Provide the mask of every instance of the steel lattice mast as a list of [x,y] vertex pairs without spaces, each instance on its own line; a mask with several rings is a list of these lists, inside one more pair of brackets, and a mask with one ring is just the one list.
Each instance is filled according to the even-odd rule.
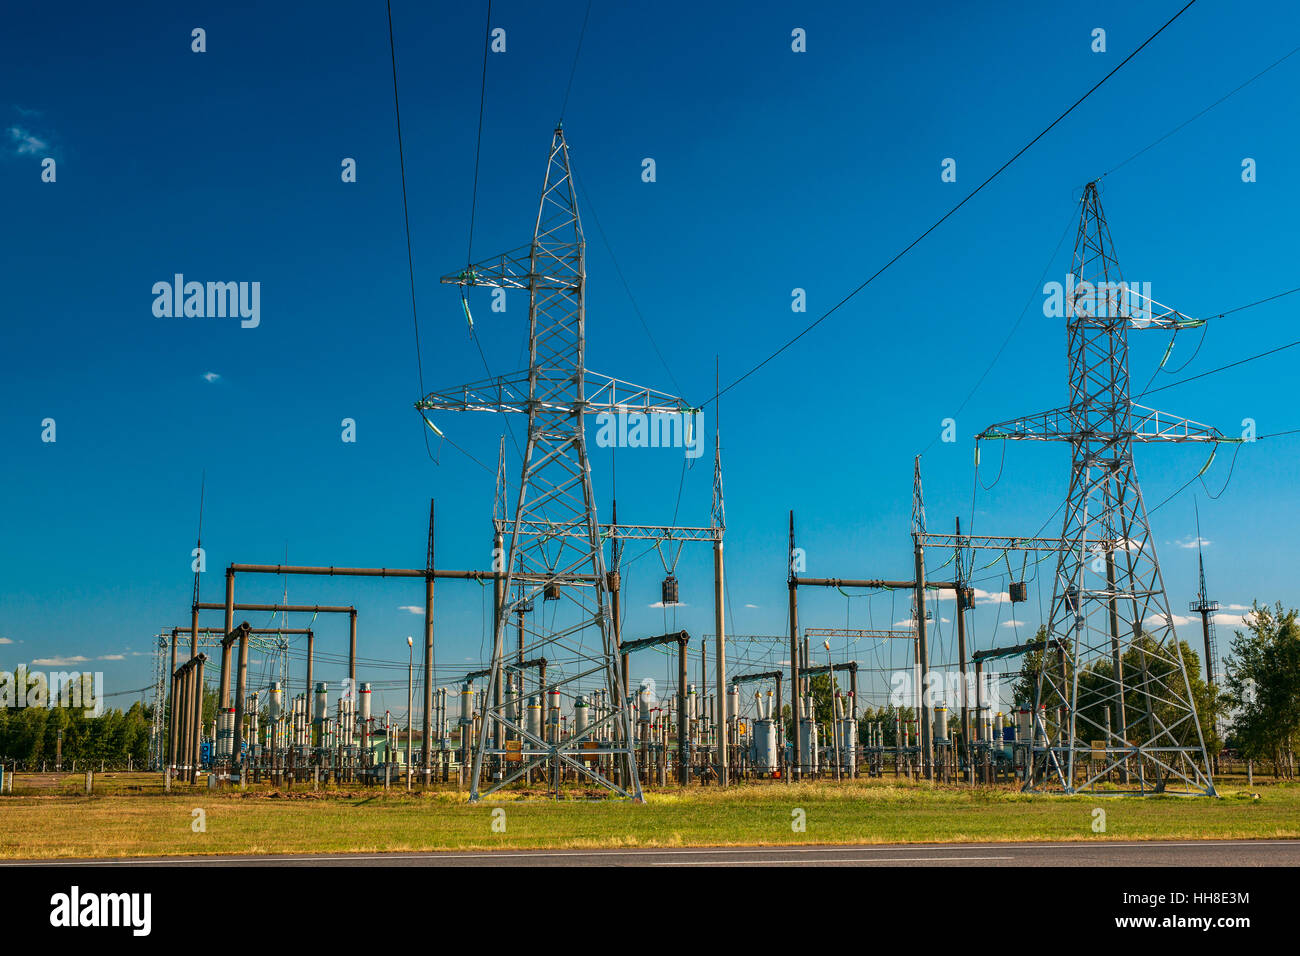
[[[471,801],[509,784],[537,767],[568,765],[583,777],[624,796],[642,799],[631,741],[630,702],[620,674],[603,545],[605,532],[598,522],[585,434],[585,415],[603,412],[677,414],[693,410],[681,399],[590,372],[585,367],[585,244],[563,127],[554,130],[532,243],[443,277],[442,283],[528,291],[529,299],[529,366],[524,370],[423,397],[416,407],[425,410],[520,412],[528,416],[528,428],[514,515],[494,522],[498,540],[506,537],[491,670],[472,771]],[[566,662],[565,674],[550,681],[547,689],[574,699],[581,682],[597,683],[609,693],[609,711],[583,727],[561,735],[558,726],[538,737],[513,715],[510,696],[500,694],[506,629],[513,621],[526,630],[524,653]],[[613,755],[616,781],[603,776],[585,745],[609,728],[613,747],[599,752]],[[503,735],[521,743],[517,762],[508,773]],[[494,783],[481,790],[484,756],[491,757],[498,769]],[[542,613],[543,601],[565,604],[563,615]]]
[[1034,705],[1034,755],[1024,789],[1073,793],[1112,775],[1139,793],[1164,792],[1170,783],[1186,785],[1184,792],[1214,795],[1215,791],[1200,723],[1170,610],[1133,459],[1134,442],[1195,442],[1215,444],[1230,441],[1212,427],[1136,405],[1130,398],[1128,336],[1131,329],[1185,329],[1202,323],[1138,296],[1125,286],[1094,182],[1085,188],[1073,259],[1076,284],[1066,296],[1070,400],[1067,406],[987,428],[978,438],[1068,441],[1072,451],[1071,476],[1055,578],[1047,644],[1043,646]]

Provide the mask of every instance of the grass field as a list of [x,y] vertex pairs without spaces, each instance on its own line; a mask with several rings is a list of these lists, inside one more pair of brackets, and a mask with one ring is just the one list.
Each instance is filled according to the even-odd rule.
[[[0,797],[0,859],[231,853],[365,852],[503,848],[563,848],[1045,840],[1125,840],[1235,838],[1300,838],[1300,784],[1261,785],[1252,790],[1224,788],[1222,799],[1163,797],[1026,796],[1010,789],[952,789],[865,779],[841,784],[749,785],[722,791],[707,789],[647,793],[647,803],[515,800],[468,805],[463,794],[366,791],[332,794],[195,790],[152,795],[18,795]],[[493,811],[504,808],[505,832],[493,832]],[[1094,832],[1094,808],[1105,810],[1105,832]],[[806,831],[795,832],[796,810],[804,811]],[[206,832],[195,832],[196,810],[202,810]]]

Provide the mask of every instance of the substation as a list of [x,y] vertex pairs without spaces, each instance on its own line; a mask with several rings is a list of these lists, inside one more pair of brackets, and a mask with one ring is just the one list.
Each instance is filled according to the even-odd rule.
[[[1069,402],[1060,408],[989,427],[980,443],[1056,439],[1072,446],[1072,464],[1058,537],[977,535],[927,528],[919,456],[914,463],[910,560],[899,567],[844,568],[845,578],[806,575],[794,515],[772,533],[789,539],[785,586],[789,632],[772,635],[727,634],[722,444],[715,430],[711,521],[704,526],[621,522],[612,501],[607,522],[598,512],[584,419],[602,413],[659,416],[690,429],[695,409],[682,398],[590,371],[586,366],[586,247],[563,126],[552,133],[532,240],[442,278],[447,285],[465,288],[505,289],[529,297],[526,369],[424,394],[415,405],[431,431],[451,412],[519,416],[527,422],[512,481],[502,440],[491,529],[495,567],[450,569],[435,562],[435,519],[431,504],[424,568],[230,564],[221,601],[200,601],[197,575],[188,620],[160,632],[156,647],[155,761],[173,780],[217,786],[255,783],[464,789],[474,801],[505,789],[574,796],[609,795],[639,800],[649,788],[893,777],[966,785],[1017,784],[1029,792],[1214,793],[1213,776],[1133,464],[1133,446],[1153,442],[1227,443],[1216,429],[1136,405],[1129,399],[1128,336],[1132,330],[1198,328],[1198,321],[1152,302],[1134,302],[1123,282],[1094,183],[1082,196],[1068,313]],[[424,584],[424,630],[408,661],[358,660],[357,633],[365,611],[354,606],[243,602],[266,576],[377,578],[408,588]],[[491,587],[491,655],[463,675],[435,666],[435,588]],[[654,552],[663,564],[658,597],[665,608],[708,594],[714,609],[712,633],[624,634],[625,571]],[[997,605],[998,620],[1033,601],[1040,607],[1047,640],[998,643],[996,626],[976,632],[976,604]],[[809,593],[840,593],[864,626],[830,626],[799,607]],[[987,676],[1019,672],[1026,653],[1038,660],[1033,696],[1010,700]],[[698,545],[712,549],[713,579],[679,581],[675,572],[681,549]],[[1213,628],[1202,568],[1200,597],[1208,681],[1216,682]],[[411,695],[400,716],[375,712],[371,697],[377,687]],[[203,690],[217,690],[217,719],[203,721]],[[261,679],[249,679],[250,651],[270,662]],[[346,620],[347,644],[320,636]],[[252,628],[249,613],[274,615],[279,623]],[[318,678],[326,665],[347,675],[333,685]],[[633,665],[657,676],[632,687]]]

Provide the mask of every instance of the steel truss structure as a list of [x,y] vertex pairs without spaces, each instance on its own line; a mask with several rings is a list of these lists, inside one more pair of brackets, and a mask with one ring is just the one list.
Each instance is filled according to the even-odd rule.
[[1071,445],[1072,463],[1048,628],[1051,648],[1043,647],[1034,705],[1033,758],[1024,790],[1075,793],[1116,775],[1125,792],[1216,794],[1195,702],[1170,610],[1133,458],[1135,442],[1217,443],[1232,441],[1212,427],[1140,406],[1130,400],[1129,331],[1190,328],[1202,324],[1168,308],[1133,310],[1094,182],[1086,185],[1073,256],[1075,284],[1066,302],[1070,397],[1067,406],[991,426],[976,438],[980,440],[1064,441]]
[[[476,801],[539,768],[569,766],[578,776],[623,797],[642,800],[632,741],[630,698],[623,684],[610,597],[618,582],[608,574],[602,546],[606,538],[718,540],[720,529],[689,529],[599,524],[584,429],[586,415],[635,413],[679,417],[683,429],[693,428],[695,410],[680,398],[591,372],[586,368],[585,243],[563,126],[553,132],[532,242],[442,278],[444,284],[519,290],[529,294],[529,367],[514,373],[424,396],[416,405],[423,415],[430,411],[487,411],[528,415],[521,477],[512,514],[493,521],[502,577],[498,582],[491,672],[471,774],[470,799]],[[557,725],[538,736],[517,717],[517,703],[501,693],[505,630],[515,622],[526,631],[519,652],[530,657],[567,658],[568,670],[549,683],[546,690],[575,697],[582,681],[602,683],[614,705],[605,716],[562,736]],[[587,745],[612,724],[612,747],[613,781],[600,773]],[[564,615],[532,613],[535,601],[564,602]],[[483,787],[484,757],[493,763],[493,782]],[[585,570],[580,587],[574,579]]]
[[[162,630],[156,637],[153,655],[154,682],[151,727],[150,766],[155,770],[163,769],[167,761],[164,714],[169,693],[170,674],[168,660],[172,644],[178,633],[191,634],[191,626]],[[256,635],[282,632],[278,629],[257,629],[250,638],[250,644],[253,648],[275,656],[279,678],[283,682],[287,682],[287,642],[282,638],[272,640]],[[197,647],[221,648],[225,634],[217,629],[205,627],[198,629]],[[291,628],[288,633],[295,633]]]

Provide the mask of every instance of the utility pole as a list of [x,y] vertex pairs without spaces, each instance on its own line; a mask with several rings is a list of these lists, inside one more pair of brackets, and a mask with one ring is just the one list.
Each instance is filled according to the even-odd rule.
[[[959,544],[955,550],[956,599],[955,603],[958,643],[959,669],[961,681],[960,698],[960,720],[962,743],[969,782],[973,783],[971,735],[968,701],[967,670],[967,651],[965,621],[965,613],[973,603],[973,592],[968,592],[963,567],[963,549]],[[955,521],[955,532],[960,542],[961,530],[960,516]]]
[[[789,599],[791,701],[793,728],[792,752],[787,780],[797,780],[801,777],[802,741],[801,713],[802,705],[802,693],[800,679],[798,628],[797,577],[794,520],[794,514],[792,509],[789,515],[788,579]],[[778,712],[777,719],[782,719]]]
[[717,725],[716,736],[718,751],[719,785],[724,788],[729,785],[729,716],[727,712],[726,673],[724,556],[723,551],[723,532],[725,521],[720,453],[720,425],[715,431],[715,452],[712,527],[718,531],[713,541],[714,573],[714,599],[716,675]]
[[917,662],[919,666],[920,680],[918,707],[922,771],[926,779],[933,780],[934,773],[931,712],[930,663],[926,615],[926,588],[924,554],[925,518],[919,460],[919,454],[914,461],[914,478],[912,516],[914,551],[915,597],[917,632]]
[[405,756],[407,785],[407,791],[412,790],[412,751],[413,741],[412,728],[413,688],[413,637],[409,635],[407,639],[408,647],[408,697],[407,720],[407,744]]

